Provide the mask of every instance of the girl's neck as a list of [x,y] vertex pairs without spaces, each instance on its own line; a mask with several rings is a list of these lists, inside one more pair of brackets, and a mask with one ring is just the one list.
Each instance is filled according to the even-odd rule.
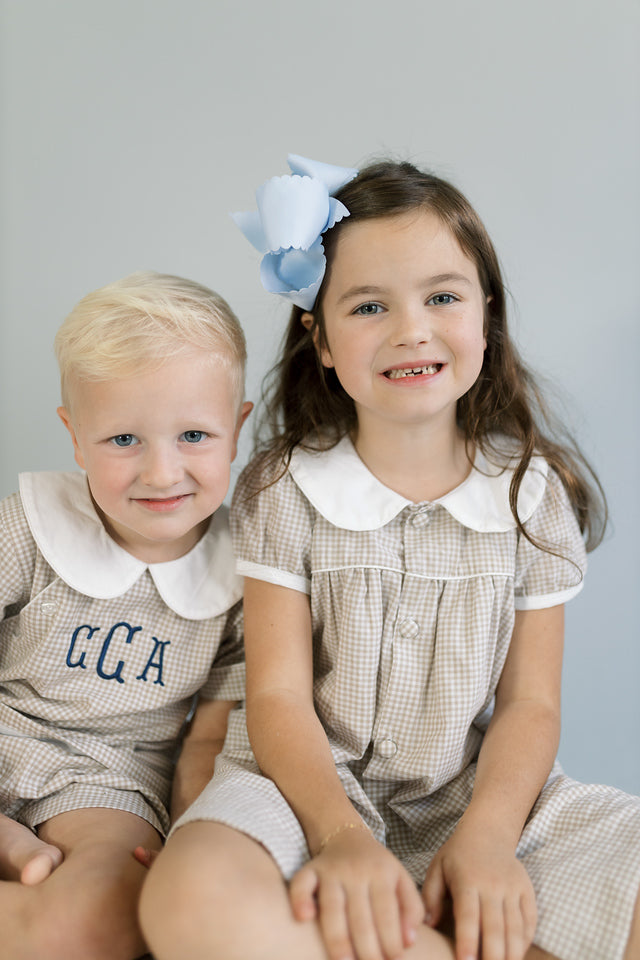
[[391,423],[387,429],[381,429],[377,423],[375,431],[367,429],[367,425],[360,422],[352,441],[360,457],[371,472],[384,484],[413,502],[433,501],[443,496],[462,483],[469,474],[471,467],[462,435],[455,425],[433,425],[427,428],[422,424],[412,428]]

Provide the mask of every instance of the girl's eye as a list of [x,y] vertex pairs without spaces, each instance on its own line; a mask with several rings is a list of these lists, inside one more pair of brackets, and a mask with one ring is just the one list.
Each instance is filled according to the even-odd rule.
[[181,439],[191,444],[196,444],[206,437],[206,435],[203,431],[195,430],[188,430],[181,435]]
[[380,304],[372,302],[362,304],[355,309],[354,313],[366,316],[373,316],[377,314],[383,310]]
[[438,294],[433,296],[429,299],[428,303],[438,306],[439,305],[448,305],[457,301],[457,298],[453,295],[446,293]]
[[138,443],[137,439],[134,435],[126,434],[121,434],[111,438],[110,442],[119,447],[129,447],[134,445]]

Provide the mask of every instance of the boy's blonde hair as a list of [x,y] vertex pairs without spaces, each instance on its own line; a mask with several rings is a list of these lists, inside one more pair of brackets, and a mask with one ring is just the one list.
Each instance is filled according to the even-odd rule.
[[135,273],[91,292],[79,301],[58,330],[54,344],[60,370],[62,403],[69,409],[70,383],[73,379],[95,381],[127,378],[140,371],[159,366],[166,360],[198,349],[220,358],[231,371],[237,391],[238,405],[243,399],[246,350],[244,334],[236,316],[223,298],[205,286],[180,277],[148,271]]

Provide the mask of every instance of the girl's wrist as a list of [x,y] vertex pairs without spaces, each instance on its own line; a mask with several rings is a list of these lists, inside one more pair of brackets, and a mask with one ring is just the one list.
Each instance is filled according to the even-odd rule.
[[345,833],[354,830],[363,830],[370,834],[371,832],[368,826],[361,820],[354,820],[343,823],[339,825],[323,837],[318,846],[316,853],[319,854],[335,839]]

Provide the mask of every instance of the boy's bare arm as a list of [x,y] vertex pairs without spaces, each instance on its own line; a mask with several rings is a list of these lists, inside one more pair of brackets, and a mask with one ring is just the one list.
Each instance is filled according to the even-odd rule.
[[223,746],[229,714],[236,704],[234,701],[212,700],[200,700],[197,706],[188,731],[185,737],[174,775],[171,802],[171,818],[174,823],[178,818],[196,798],[212,777],[215,759]]

